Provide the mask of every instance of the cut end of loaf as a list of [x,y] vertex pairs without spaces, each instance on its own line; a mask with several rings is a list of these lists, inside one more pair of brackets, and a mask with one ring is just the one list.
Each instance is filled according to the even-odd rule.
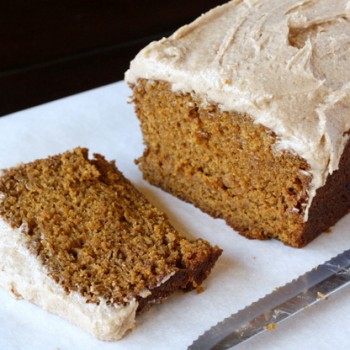
[[[340,170],[331,175],[323,189],[319,189],[310,209],[307,220],[305,215],[308,202],[308,192],[312,177],[308,163],[300,157],[287,151],[277,151],[274,146],[277,139],[276,135],[266,127],[255,123],[249,115],[221,110],[219,105],[204,101],[194,93],[183,93],[171,91],[171,83],[141,79],[133,87],[133,98],[140,121],[146,148],[142,157],[137,160],[145,179],[184,200],[192,203],[214,217],[220,217],[241,234],[248,238],[259,239],[275,238],[294,247],[303,247],[324,230],[335,223],[349,208],[349,195],[338,204],[348,176],[343,174],[349,160],[342,159]],[[344,154],[350,152],[348,147]],[[337,183],[336,188],[331,183]]]

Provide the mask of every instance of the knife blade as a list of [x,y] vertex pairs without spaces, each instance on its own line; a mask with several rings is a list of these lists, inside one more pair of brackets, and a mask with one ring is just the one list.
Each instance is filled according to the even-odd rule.
[[283,286],[275,289],[274,291],[220,322],[207,331],[196,340],[188,348],[188,350],[225,350],[246,341],[263,332],[274,329],[278,323],[302,311],[310,306],[328,298],[328,296],[340,289],[350,284],[350,250],[347,250],[342,253],[309,271]]

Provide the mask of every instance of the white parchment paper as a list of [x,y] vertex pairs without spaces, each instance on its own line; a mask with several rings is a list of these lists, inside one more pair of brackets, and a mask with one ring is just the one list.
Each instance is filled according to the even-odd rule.
[[[115,159],[119,168],[150,201],[167,213],[174,226],[190,238],[202,237],[223,248],[224,252],[211,274],[204,284],[205,292],[177,293],[161,305],[157,305],[139,317],[137,328],[120,341],[109,343],[99,341],[59,317],[50,314],[27,302],[15,300],[0,288],[0,349],[15,350],[81,350],[158,349],[177,350],[186,349],[199,335],[219,321],[335,255],[350,247],[350,215],[343,218],[329,233],[325,233],[303,249],[294,249],[275,241],[254,241],[245,239],[236,233],[221,220],[214,219],[187,203],[181,201],[144,181],[133,160],[143,153],[142,138],[133,106],[127,103],[130,92],[124,82],[119,82],[0,118],[0,169],[62,152],[80,146],[88,147],[91,151],[103,154],[110,160]],[[277,326],[275,330],[267,332],[236,348],[241,350],[250,349],[348,349],[350,345],[350,288],[345,288],[326,300]]]

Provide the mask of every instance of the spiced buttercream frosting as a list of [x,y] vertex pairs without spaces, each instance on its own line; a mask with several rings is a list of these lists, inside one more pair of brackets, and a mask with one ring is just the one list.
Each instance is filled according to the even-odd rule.
[[[130,84],[136,84],[139,78],[170,81],[173,91],[198,94],[204,102],[219,104],[222,110],[247,113],[258,123],[268,127],[277,135],[276,152],[287,150],[300,156],[309,163],[312,180],[309,192],[309,206],[318,188],[324,185],[328,175],[338,169],[339,161],[349,136],[350,122],[350,0],[301,0],[251,0],[241,1],[235,0],[214,9],[199,18],[191,24],[183,27],[169,37],[150,44],[137,55],[126,74],[126,81]],[[305,220],[309,213],[306,209]]]

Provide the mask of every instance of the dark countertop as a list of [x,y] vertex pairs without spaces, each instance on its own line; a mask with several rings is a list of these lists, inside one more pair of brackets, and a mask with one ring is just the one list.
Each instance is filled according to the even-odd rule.
[[124,73],[127,69],[130,61],[140,49],[151,41],[168,35],[182,25],[191,21],[207,10],[226,1],[203,0],[197,2],[181,0],[156,1],[96,0],[63,0],[59,1],[39,0],[30,1],[15,0],[0,2],[0,41],[1,45],[0,66],[0,116],[32,106],[123,79]]

